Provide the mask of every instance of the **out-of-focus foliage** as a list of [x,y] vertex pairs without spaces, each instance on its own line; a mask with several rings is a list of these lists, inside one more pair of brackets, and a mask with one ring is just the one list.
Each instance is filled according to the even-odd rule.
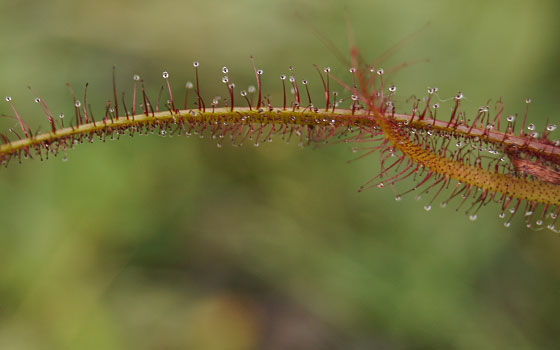
[[[65,162],[58,158],[14,164],[0,171],[0,349],[163,349],[460,348],[468,349],[551,348],[559,342],[560,239],[554,233],[526,231],[520,224],[504,229],[494,207],[483,210],[475,223],[451,207],[424,212],[426,197],[417,202],[412,195],[396,203],[389,187],[358,194],[356,189],[378,171],[376,155],[347,165],[354,154],[346,143],[301,149],[294,143],[287,145],[279,140],[257,147],[218,147],[209,138],[143,136],[111,142],[78,145]],[[508,115],[521,111],[525,97],[532,97],[531,119],[542,129],[547,118],[558,122],[559,2],[451,1],[305,1],[108,1],[30,1],[0,2],[0,95],[10,95],[30,125],[47,125],[26,86],[30,83],[56,113],[71,113],[71,98],[63,83],[69,82],[79,91],[89,81],[88,99],[98,117],[104,113],[104,103],[110,96],[112,64],[118,65],[118,86],[130,92],[133,73],[143,75],[154,95],[160,87],[162,69],[169,70],[172,83],[179,90],[193,77],[191,61],[201,61],[202,92],[207,99],[227,92],[219,81],[221,66],[227,65],[238,88],[254,84],[250,54],[264,71],[264,88],[276,102],[281,98],[279,75],[293,65],[299,78],[309,79],[315,101],[322,101],[320,82],[311,64],[331,65],[334,74],[348,80],[347,70],[304,23],[311,23],[345,53],[348,45],[345,9],[365,58],[372,59],[431,20],[429,28],[389,58],[384,67],[428,57],[432,62],[407,67],[388,79],[398,85],[399,110],[407,110],[410,95],[424,96],[427,86],[438,86],[442,100],[461,90],[467,97],[464,110],[472,114],[490,98],[503,97]],[[13,119],[0,119],[2,131],[14,126]],[[7,105],[0,105],[1,113],[10,113]]]

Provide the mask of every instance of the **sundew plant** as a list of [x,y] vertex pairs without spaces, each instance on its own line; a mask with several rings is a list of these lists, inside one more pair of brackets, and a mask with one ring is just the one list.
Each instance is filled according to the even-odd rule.
[[[226,141],[235,146],[251,143],[255,146],[278,138],[287,142],[295,138],[300,145],[340,142],[356,144],[364,154],[360,158],[378,156],[381,172],[369,180],[359,189],[392,187],[397,201],[410,192],[417,197],[432,195],[424,208],[427,212],[437,200],[443,208],[456,197],[459,201],[456,210],[464,206],[471,220],[476,220],[479,210],[492,202],[498,205],[500,218],[505,219],[504,226],[509,227],[514,216],[521,210],[528,228],[557,230],[556,223],[560,209],[560,142],[555,137],[556,124],[551,120],[539,131],[527,116],[531,99],[526,99],[526,109],[520,114],[505,114],[502,100],[487,103],[469,114],[462,105],[463,93],[459,91],[452,99],[453,105],[449,113],[439,113],[441,98],[436,87],[430,87],[424,96],[411,98],[410,106],[399,109],[394,99],[398,87],[384,83],[385,70],[381,67],[385,54],[370,63],[363,58],[358,47],[351,43],[349,59],[343,61],[351,78],[348,83],[328,67],[316,67],[324,100],[313,103],[308,80],[298,78],[292,65],[287,73],[279,76],[282,99],[276,103],[262,87],[264,71],[257,68],[252,56],[255,84],[238,92],[226,65],[221,68],[221,81],[227,92],[224,97],[209,98],[203,94],[198,60],[193,62],[194,82],[187,81],[181,94],[173,90],[168,70],[162,72],[163,83],[157,96],[148,97],[143,79],[138,75],[133,76],[132,89],[128,93],[118,90],[113,69],[112,93],[104,106],[104,114],[96,120],[92,107],[87,100],[88,82],[84,87],[83,102],[68,84],[75,111],[64,126],[65,117],[63,113],[55,115],[42,97],[29,88],[49,125],[48,132],[33,131],[17,110],[11,96],[4,97],[13,113],[7,116],[18,122],[18,127],[1,134],[0,159],[5,166],[25,158],[48,159],[49,155],[66,157],[66,152],[77,144],[145,134],[158,134],[164,136],[197,136],[215,139],[219,148]],[[393,184],[412,178],[416,184],[403,192],[394,191]]]

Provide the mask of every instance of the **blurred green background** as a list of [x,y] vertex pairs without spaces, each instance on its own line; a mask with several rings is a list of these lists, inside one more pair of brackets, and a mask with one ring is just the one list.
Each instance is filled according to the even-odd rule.
[[[424,212],[425,198],[417,202],[412,195],[397,203],[389,188],[356,193],[359,186],[377,172],[377,156],[349,164],[352,146],[343,144],[300,149],[295,142],[287,145],[279,140],[259,147],[219,147],[210,139],[152,136],[80,145],[68,153],[69,160],[28,161],[0,170],[0,349],[425,349],[552,349],[560,341],[560,239],[555,233],[528,231],[519,221],[505,230],[494,206],[484,209],[475,223],[451,207]],[[438,86],[443,99],[461,91],[466,95],[465,110],[472,114],[489,99],[504,98],[507,113],[521,112],[526,97],[532,97],[531,118],[541,130],[547,118],[558,121],[560,5],[557,0],[541,1],[304,1],[109,1],[32,0],[0,2],[0,96],[10,95],[29,124],[48,126],[27,87],[30,83],[56,113],[72,114],[71,98],[63,83],[70,82],[81,95],[84,82],[91,83],[88,95],[98,119],[111,92],[111,66],[118,65],[118,86],[130,92],[132,74],[144,76],[153,94],[159,89],[162,69],[168,69],[177,91],[193,76],[191,61],[201,61],[202,91],[207,99],[227,93],[219,80],[221,66],[227,65],[238,87],[254,83],[249,56],[254,55],[263,72],[264,88],[278,102],[281,94],[278,76],[293,65],[299,78],[309,79],[316,101],[322,101],[318,78],[311,64],[331,65],[336,75],[348,78],[344,67],[305,24],[310,23],[346,53],[348,40],[344,14],[345,8],[364,56],[371,59],[430,21],[429,28],[391,57],[384,67],[424,58],[432,60],[400,71],[389,79],[397,85],[402,111],[409,107],[404,102],[411,94],[424,95],[428,86]],[[0,119],[1,130],[14,126],[13,120]],[[10,113],[7,104],[0,104],[0,113]]]

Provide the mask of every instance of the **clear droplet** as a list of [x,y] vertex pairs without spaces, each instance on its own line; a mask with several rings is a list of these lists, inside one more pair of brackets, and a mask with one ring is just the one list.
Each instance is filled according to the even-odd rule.
[[396,197],[395,195],[395,200],[398,201],[399,201],[403,198],[399,195],[397,195]]
[[193,87],[193,83],[189,81],[185,83],[187,84],[185,85],[187,89],[192,89]]
[[199,62],[198,61],[194,61],[193,64],[194,67],[199,67]]
[[396,86],[393,85],[388,88],[389,91],[394,93],[394,91],[395,93],[397,89]]
[[5,99],[6,102],[9,102],[13,99],[9,96],[6,96]]
[[427,204],[429,205],[425,205],[424,208],[426,211],[430,211],[431,209],[431,205]]
[[527,128],[528,130],[533,131],[535,129],[535,125],[532,123],[528,125]]
[[78,108],[81,106],[81,103],[78,99],[75,103],[75,107]]
[[261,69],[260,69],[256,71],[257,75],[262,75],[263,74],[263,70]]
[[163,71],[162,75],[164,79],[168,79],[169,75],[167,71]]
[[280,75],[280,79],[283,80],[285,80],[286,79],[286,75]]
[[134,74],[133,76],[133,80],[135,81],[139,81],[140,80],[140,76],[138,74]]
[[229,70],[228,69],[228,68],[224,66],[223,68],[222,66],[222,72],[223,74],[227,74]]
[[505,218],[505,214],[506,213],[502,212],[498,215],[500,219],[501,217],[502,219]]
[[240,92],[241,96],[245,97],[246,95],[247,97],[247,91],[243,90]]
[[477,219],[477,215],[475,214],[473,214],[469,216],[469,218],[471,221],[475,221]]
[[38,103],[42,100],[38,97],[33,100],[35,101],[33,102]]
[[510,227],[511,223],[508,221],[507,220],[504,224],[504,225],[506,228]]

